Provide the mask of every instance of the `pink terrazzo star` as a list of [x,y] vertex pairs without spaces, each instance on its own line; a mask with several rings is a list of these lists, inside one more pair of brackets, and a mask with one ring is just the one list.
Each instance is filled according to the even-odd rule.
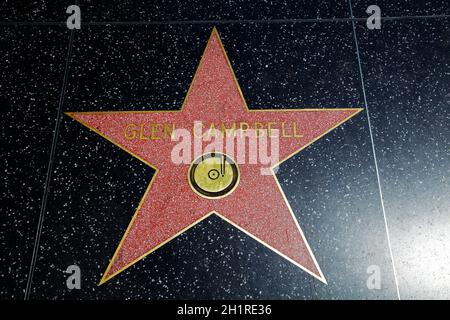
[[[180,111],[104,112],[76,112],[67,114],[121,148],[157,170],[141,201],[137,210],[100,282],[104,283],[194,225],[212,214],[217,215],[313,276],[326,283],[325,279],[274,174],[261,176],[261,164],[239,164],[240,180],[234,192],[223,198],[208,199],[194,193],[187,180],[189,164],[174,164],[171,158],[171,151],[177,142],[166,138],[164,125],[191,130],[195,120],[206,124],[215,123],[219,128],[221,123],[297,123],[300,134],[294,139],[290,134],[280,137],[279,158],[283,161],[321,137],[359,112],[362,109],[319,109],[263,110],[253,111],[248,109],[237,82],[216,29],[214,28],[193,81]],[[137,130],[127,133],[131,126]]]

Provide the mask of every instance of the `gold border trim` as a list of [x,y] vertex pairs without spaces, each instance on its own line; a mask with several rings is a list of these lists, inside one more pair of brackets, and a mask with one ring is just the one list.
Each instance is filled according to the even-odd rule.
[[[98,285],[101,285],[122,272],[137,262],[191,228],[213,214],[215,214],[252,238],[268,248],[325,284],[327,284],[326,280],[303,232],[285,195],[273,169],[282,163],[310,145],[363,110],[363,108],[321,108],[317,109],[307,108],[271,109],[249,109],[231,64],[216,27],[213,27],[213,29],[187,92],[180,110],[158,110],[136,111],[110,111],[88,112],[65,112],[65,114],[101,136],[121,149],[130,154],[155,170],[155,172],[125,232]],[[215,211],[211,211],[154,248],[139,257],[109,276],[107,276],[118,253],[128,233],[131,228],[144,201],[158,173],[159,169],[131,151],[115,142],[94,128],[75,117],[75,114],[109,114],[132,113],[154,113],[181,112],[183,111],[197,76],[199,69],[202,64],[213,35],[216,35],[229,67],[232,73],[233,78],[246,109],[249,112],[290,112],[294,111],[298,112],[343,111],[341,110],[355,111],[350,115],[322,134],[281,160],[271,168],[273,176],[288,208],[293,218],[317,270],[319,271],[320,276],[315,274],[246,230],[227,218]]]

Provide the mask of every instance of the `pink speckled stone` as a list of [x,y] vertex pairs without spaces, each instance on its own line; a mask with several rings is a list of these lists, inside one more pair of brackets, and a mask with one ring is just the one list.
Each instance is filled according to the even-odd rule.
[[123,131],[127,124],[172,123],[178,128],[185,128],[191,131],[194,121],[201,121],[206,124],[215,123],[220,127],[220,123],[244,122],[251,123],[257,122],[298,123],[303,138],[280,138],[280,160],[286,158],[359,112],[361,109],[334,109],[266,111],[251,112],[247,109],[226,57],[217,32],[214,30],[209,41],[195,78],[181,112],[114,112],[70,113],[72,117],[130,153],[159,169],[144,197],[110,264],[103,277],[102,283],[108,280],[212,212],[217,214],[306,271],[324,281],[324,277],[280,188],[274,175],[260,175],[261,164],[239,164],[240,174],[240,183],[233,193],[221,199],[206,199],[193,192],[188,183],[187,179],[189,164],[175,165],[171,160],[171,150],[177,142],[162,139],[152,140],[126,139]]

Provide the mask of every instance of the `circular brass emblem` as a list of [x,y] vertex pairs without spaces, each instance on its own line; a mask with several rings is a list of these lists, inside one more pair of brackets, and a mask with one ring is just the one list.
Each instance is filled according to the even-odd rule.
[[196,193],[204,197],[212,199],[217,198],[222,198],[228,195],[237,187],[239,180],[239,170],[237,164],[231,158],[224,154],[215,152],[203,154],[194,161],[189,168],[188,179],[191,186]]

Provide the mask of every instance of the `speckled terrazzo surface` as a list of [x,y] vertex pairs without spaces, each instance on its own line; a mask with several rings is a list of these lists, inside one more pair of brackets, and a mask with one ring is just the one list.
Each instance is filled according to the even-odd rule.
[[[30,299],[177,299],[258,298],[281,299],[398,299],[433,298],[450,298],[449,236],[450,224],[449,176],[450,44],[450,13],[447,1],[379,1],[383,16],[402,18],[383,20],[381,30],[367,30],[365,20],[355,20],[356,46],[348,1],[302,1],[249,3],[243,1],[219,2],[206,6],[178,3],[119,2],[113,6],[107,1],[79,1],[85,26],[73,33],[62,24],[45,23],[65,20],[65,7],[72,3],[42,1],[37,5],[5,1],[0,6],[1,57],[0,92],[2,156],[0,258],[0,299],[24,299],[26,289]],[[180,109],[213,27],[217,28],[249,109],[336,108],[365,108],[365,92],[370,118],[365,110],[283,163],[277,173],[278,180],[328,283],[321,282],[214,214],[99,287],[99,282],[153,176],[155,170],[64,114],[54,132],[58,112],[168,110]],[[81,268],[81,290],[67,289],[65,268],[75,264]],[[380,268],[381,289],[370,289],[367,285],[369,266]],[[366,17],[365,9],[372,3],[354,0],[351,6],[355,17]],[[42,224],[37,252],[34,248],[40,216]],[[377,179],[373,149],[376,153],[380,184]],[[271,206],[270,197],[264,197],[262,206]],[[34,277],[27,287],[31,264]],[[391,255],[384,218],[389,228]],[[380,196],[380,185],[383,194],[384,212]],[[374,136],[371,140],[368,119]]]

